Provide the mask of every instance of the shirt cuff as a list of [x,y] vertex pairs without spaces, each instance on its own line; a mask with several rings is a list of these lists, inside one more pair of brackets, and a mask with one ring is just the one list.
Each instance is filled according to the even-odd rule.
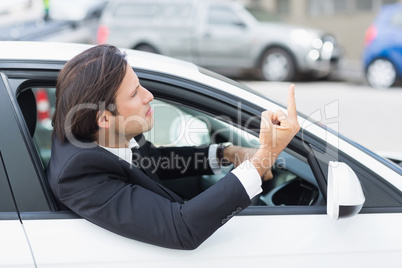
[[254,166],[250,161],[246,160],[240,165],[238,167],[231,171],[239,180],[242,184],[246,191],[249,196],[250,200],[260,193],[262,192],[262,187],[261,189],[262,182],[261,178],[258,172]]
[[217,158],[217,152],[218,144],[212,144],[209,146],[208,157],[209,161],[209,165],[214,174],[216,175],[221,173],[221,167]]

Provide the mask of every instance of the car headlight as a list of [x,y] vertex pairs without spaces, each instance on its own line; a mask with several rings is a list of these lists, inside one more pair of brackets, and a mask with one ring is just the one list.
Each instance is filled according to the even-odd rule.
[[321,55],[322,53],[322,58],[325,59],[330,59],[332,55],[334,48],[334,44],[331,42],[326,41],[323,45]]
[[320,52],[318,50],[314,49],[312,50],[308,53],[308,56],[309,60],[314,61],[318,60],[320,56]]
[[323,44],[323,41],[319,38],[315,38],[314,40],[313,38],[312,45],[315,49],[319,49],[318,50],[322,48]]

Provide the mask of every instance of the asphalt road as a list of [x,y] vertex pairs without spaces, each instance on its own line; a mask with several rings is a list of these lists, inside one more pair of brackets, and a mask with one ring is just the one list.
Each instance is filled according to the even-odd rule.
[[[339,82],[297,82],[296,85],[296,101],[298,111],[329,126],[354,141],[376,152],[395,152],[402,153],[402,88],[395,88],[384,90],[377,90],[365,85],[361,85]],[[285,104],[286,102],[287,90],[289,83],[274,83],[254,81],[242,81],[242,83],[279,102]]]

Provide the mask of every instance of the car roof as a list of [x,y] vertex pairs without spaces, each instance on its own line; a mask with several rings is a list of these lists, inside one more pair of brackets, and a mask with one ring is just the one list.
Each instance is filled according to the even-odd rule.
[[[94,45],[83,44],[61,43],[48,42],[2,41],[0,44],[0,59],[27,60],[63,61],[66,62],[76,55],[93,46]],[[144,69],[149,69],[168,73],[177,72],[185,70],[190,71],[197,72],[198,70],[197,66],[191,63],[175,59],[160,55],[155,55],[144,52],[125,49],[120,49],[126,52],[128,60],[133,67]]]
[[402,10],[402,3],[396,3],[392,4],[388,4],[383,6],[381,10],[382,11],[395,11],[399,10],[398,11]]
[[[121,48],[126,54],[128,63],[135,69],[146,70],[150,71],[182,78],[208,85],[235,97],[241,96],[245,99],[252,100],[256,104],[266,108],[266,97],[263,97],[245,86],[229,79],[222,77],[218,77],[219,75],[213,75],[208,71],[201,71],[202,69],[192,63],[157,54]],[[32,61],[55,62],[59,62],[64,63],[85,50],[95,45],[83,44],[44,42],[20,41],[0,41],[0,60]],[[277,103],[277,109],[281,108]]]
[[402,12],[402,3],[396,3],[394,4],[388,4],[383,6],[377,16],[376,21],[381,21],[379,22],[387,21],[389,20],[389,16],[395,14],[393,13],[398,13]]

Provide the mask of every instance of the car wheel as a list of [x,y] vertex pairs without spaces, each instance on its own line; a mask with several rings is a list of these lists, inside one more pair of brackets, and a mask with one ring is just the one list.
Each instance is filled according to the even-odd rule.
[[385,59],[377,59],[372,62],[369,65],[366,72],[366,77],[368,82],[372,87],[377,88],[388,88],[395,84],[397,76],[396,70],[394,66],[389,60]]
[[142,44],[137,46],[133,49],[142,51],[147,52],[154,53],[158,54],[157,50],[153,47],[150,45],[146,44]]
[[263,55],[260,62],[260,66],[261,78],[268,81],[288,81],[294,79],[295,75],[295,64],[290,54],[284,50],[279,48],[273,48],[267,50]]

